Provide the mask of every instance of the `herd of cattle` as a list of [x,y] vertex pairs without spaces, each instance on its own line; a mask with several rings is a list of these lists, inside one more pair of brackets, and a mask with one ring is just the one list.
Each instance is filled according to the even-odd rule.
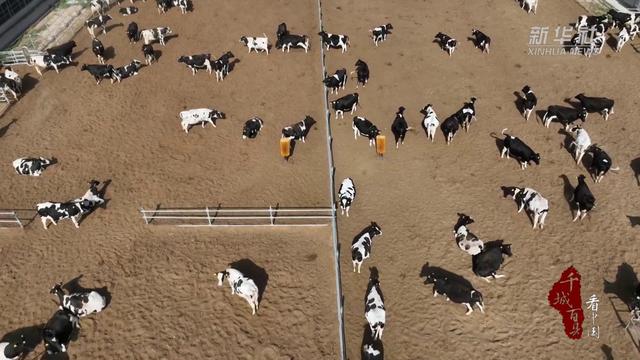
[[[590,174],[597,184],[612,167],[612,159],[602,148],[592,143],[590,136],[582,126],[573,124],[578,120],[584,123],[589,113],[601,113],[606,121],[614,111],[614,100],[602,97],[589,97],[581,93],[577,95],[575,107],[549,105],[541,121],[547,129],[554,120],[563,125],[566,136],[572,137],[567,150],[575,149],[573,153],[576,163],[580,163],[585,153],[591,154]],[[58,284],[52,290],[60,299],[60,308],[42,332],[48,353],[65,352],[72,330],[79,325],[79,317],[101,311],[106,305],[105,298],[95,292],[66,295]],[[461,213],[453,229],[455,242],[461,250],[472,257],[472,270],[478,276],[486,280],[504,277],[499,271],[505,258],[512,255],[511,245],[500,241],[484,242],[469,230],[473,218]],[[108,4],[107,0],[92,0],[91,5],[97,16],[85,22],[92,39],[92,50],[99,63],[82,65],[80,70],[89,72],[98,85],[105,78],[114,83],[136,75],[144,65],[136,59],[121,67],[106,64],[105,47],[97,37],[97,30],[104,34],[107,30],[106,24],[112,19],[106,12]],[[429,267],[422,272],[426,283],[433,284],[433,296],[444,295],[447,299],[466,306],[468,316],[476,306],[484,313],[483,295],[461,276],[436,267]],[[99,181],[90,181],[88,191],[81,197],[65,202],[48,202],[37,204],[36,208],[45,230],[49,221],[56,225],[60,219],[71,219],[77,228],[82,217],[105,203],[103,195],[97,188]],[[437,129],[442,131],[447,145],[452,144],[455,135],[462,129],[469,133],[471,123],[476,121],[476,97],[472,97],[441,123],[431,103],[418,110],[424,117],[421,124],[429,140],[434,143]],[[366,292],[365,317],[369,324],[372,341],[364,345],[363,352],[366,359],[378,359],[385,322],[385,307],[378,274],[372,271]],[[622,30],[618,38],[627,40],[637,34],[640,17],[613,11],[601,16],[581,16],[576,23],[576,29],[587,27],[602,35],[614,26]],[[543,229],[550,204],[538,191],[526,187],[502,186],[503,195],[514,199],[519,213],[525,210],[532,218],[533,228]],[[180,56],[177,61],[186,65],[194,77],[199,70],[206,70],[210,75],[215,71],[217,81],[222,81],[230,72],[233,53],[229,51],[214,59],[209,53]],[[139,31],[137,23],[131,22],[125,31],[130,42],[143,41],[142,50],[147,66],[158,60],[151,43],[158,41],[164,47],[167,37],[174,33],[169,27],[158,27]],[[216,274],[220,287],[227,278],[233,292],[248,301],[254,315],[258,309],[259,292],[255,282],[232,267]],[[506,133],[507,129],[503,129],[501,158],[516,158],[524,171],[532,162],[539,166],[543,157],[518,137]],[[47,49],[45,55],[31,57],[29,63],[42,76],[41,68],[54,69],[57,73],[62,66],[71,64],[75,41]],[[353,271],[360,273],[362,263],[371,256],[373,239],[382,235],[382,228],[373,222],[354,238],[351,246]],[[199,108],[179,112],[181,127],[187,134],[192,126],[209,124],[216,128],[216,120],[226,118],[225,113],[214,109]],[[583,219],[595,206],[596,201],[586,182],[586,176],[580,175],[571,201],[576,210],[574,221]],[[290,53],[291,48],[310,49],[309,36],[290,33],[285,23],[281,23],[276,30],[276,48]],[[19,175],[40,176],[47,167],[56,163],[56,159],[33,157],[14,160],[13,166]],[[351,123],[355,139],[366,136],[371,147],[375,144],[381,131],[373,122],[362,116],[354,116]],[[342,181],[338,193],[338,205],[347,217],[357,194],[354,179],[348,177]],[[282,138],[303,142],[316,121],[307,115],[302,121],[282,129]],[[344,117],[344,112],[356,113],[360,94],[355,92],[329,102],[336,119]],[[391,127],[397,149],[404,143],[406,134],[411,128],[404,117],[405,107],[399,106]],[[321,31],[318,35],[327,51],[332,48],[347,52],[350,45],[349,36]],[[10,68],[6,68],[0,79],[0,88],[17,98],[21,91],[20,77]],[[519,103],[523,118],[527,121],[538,104],[538,99],[529,85],[523,87]],[[323,80],[326,89],[333,94],[345,89],[349,74],[343,67]],[[240,40],[249,50],[269,54],[269,38],[264,33],[262,37],[241,36]],[[252,139],[257,137],[265,122],[260,117],[253,117],[244,123],[242,137]],[[0,343],[0,354],[11,360],[24,352],[24,341],[12,343]],[[388,39],[394,27],[389,23],[371,29],[371,38],[376,47]],[[357,73],[356,88],[367,85],[370,77],[369,66],[359,58],[352,73]],[[159,12],[163,13],[172,7],[179,7],[184,15],[192,5],[186,0],[156,0]],[[475,46],[483,52],[490,53],[491,38],[477,29],[472,29]],[[458,40],[439,32],[434,39],[451,56],[456,48]],[[538,0],[521,0],[522,7],[535,14]],[[119,10],[123,16],[136,14],[140,9],[130,6]],[[622,47],[619,40],[617,52]]]

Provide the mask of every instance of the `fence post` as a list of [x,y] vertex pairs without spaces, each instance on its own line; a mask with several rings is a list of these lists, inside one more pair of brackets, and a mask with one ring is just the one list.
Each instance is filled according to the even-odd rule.
[[142,213],[144,221],[148,226],[149,222],[147,218],[146,213],[144,209],[145,208],[140,208],[140,212]]
[[272,225],[274,225],[274,218],[273,213],[272,206],[269,207],[270,223]]
[[211,218],[210,216],[210,212],[208,207],[207,205],[206,210],[208,222],[211,227],[212,224]]
[[14,217],[16,220],[16,221],[22,230],[24,228],[23,225],[20,220],[17,216],[15,212],[13,212]]

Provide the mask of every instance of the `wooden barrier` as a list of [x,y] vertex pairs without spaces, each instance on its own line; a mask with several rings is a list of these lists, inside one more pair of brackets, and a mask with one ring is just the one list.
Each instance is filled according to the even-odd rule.
[[291,146],[291,139],[289,138],[281,138],[280,141],[280,156],[286,159],[290,156]]
[[386,137],[383,135],[378,135],[376,138],[376,151],[378,155],[383,156],[385,152],[386,146]]

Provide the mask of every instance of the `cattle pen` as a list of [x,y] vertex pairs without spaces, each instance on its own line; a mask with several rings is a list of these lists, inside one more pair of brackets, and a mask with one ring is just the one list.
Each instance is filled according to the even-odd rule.
[[[13,210],[9,212],[0,212],[0,229],[14,228],[16,227],[11,225],[16,225],[20,228],[23,229],[24,227],[21,221]],[[10,224],[9,226],[5,226],[5,224]]]

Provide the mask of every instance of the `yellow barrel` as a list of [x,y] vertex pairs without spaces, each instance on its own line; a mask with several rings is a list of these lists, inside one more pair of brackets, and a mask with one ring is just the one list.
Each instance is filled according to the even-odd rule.
[[280,141],[280,153],[281,157],[286,158],[290,157],[290,153],[291,139],[289,138],[281,138]]
[[383,156],[385,152],[386,146],[386,137],[383,135],[378,135],[376,138],[376,151],[378,155]]

